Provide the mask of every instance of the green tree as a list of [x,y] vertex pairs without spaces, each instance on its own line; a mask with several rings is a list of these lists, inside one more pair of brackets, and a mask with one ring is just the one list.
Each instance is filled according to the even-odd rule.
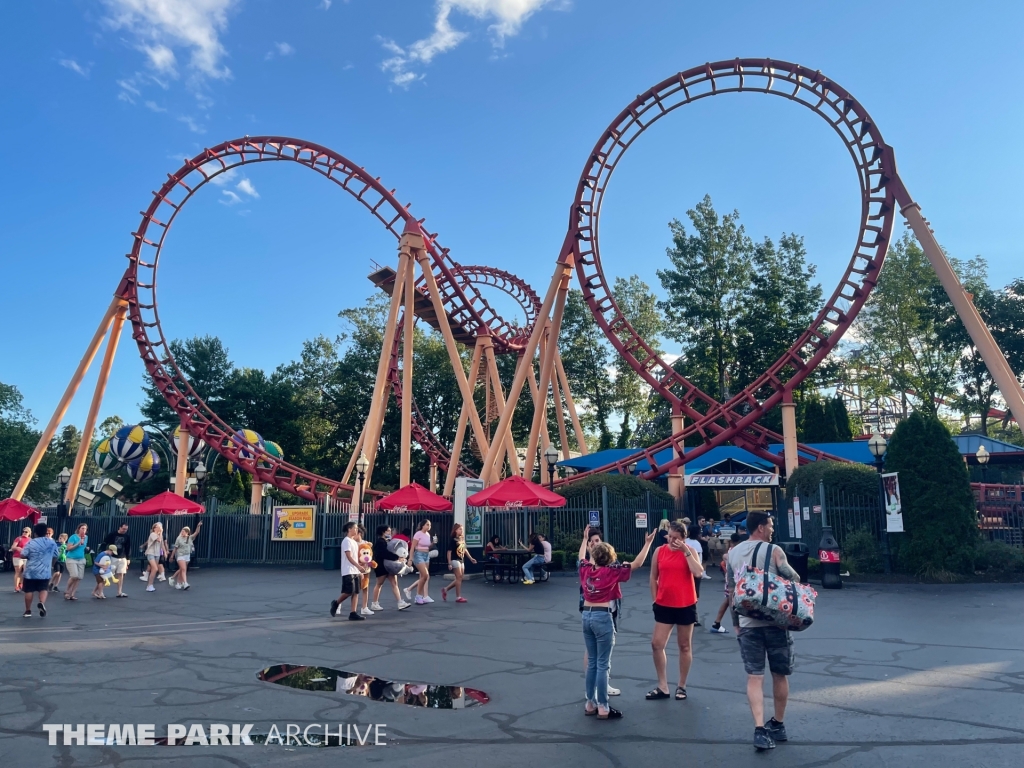
[[838,395],[835,396],[829,400],[827,406],[831,413],[831,419],[836,428],[836,441],[841,442],[849,442],[853,440],[854,430],[844,400]]
[[[171,352],[196,394],[216,413],[229,424],[235,424],[235,414],[225,407],[226,390],[235,372],[235,368],[229,357],[227,349],[219,338],[212,336],[197,336],[184,341],[172,340],[169,345]],[[172,430],[179,425],[179,419],[147,375],[143,389],[145,398],[139,409],[145,419],[165,430]]]
[[587,429],[594,430],[598,433],[600,451],[612,446],[612,435],[608,425],[608,420],[615,406],[616,398],[615,386],[608,372],[613,362],[604,336],[585,302],[581,291],[572,288],[568,294],[559,335],[559,350],[573,397],[582,406],[581,421]]
[[742,313],[743,298],[750,279],[750,262],[753,248],[739,220],[738,211],[719,217],[708,195],[687,214],[694,231],[692,235],[678,219],[669,223],[674,245],[666,251],[672,267],[657,272],[668,298],[659,304],[667,316],[666,336],[681,344],[688,378],[719,401],[729,399],[731,378],[735,375],[737,362],[736,320]]
[[978,539],[976,508],[969,482],[968,472],[957,447],[945,426],[931,414],[915,412],[897,426],[889,443],[885,459],[886,470],[899,474],[905,533],[890,536],[890,540],[899,536],[898,558],[901,567],[913,573],[932,574],[942,571],[966,574],[973,573],[973,559]]
[[35,430],[35,421],[31,414],[23,405],[23,397],[16,386],[0,382],[0,498],[6,498],[10,496],[40,436],[39,432]]
[[916,396],[922,410],[934,416],[942,400],[956,396],[955,384],[960,353],[944,342],[941,323],[935,309],[936,290],[942,290],[934,271],[916,240],[907,232],[890,250],[874,291],[856,323],[856,336],[864,340],[861,355],[867,373],[863,380],[866,387],[875,396],[894,396],[902,402],[904,418],[910,413],[910,393]]
[[802,441],[809,443],[818,443],[837,442],[839,438],[834,412],[829,402],[824,402],[816,394],[805,399],[804,410],[804,418],[802,434]]
[[[635,330],[658,354],[662,353],[658,340],[665,327],[663,319],[659,311],[657,298],[648,285],[635,274],[627,279],[615,278],[613,295],[622,314]],[[616,373],[615,382],[615,396],[617,408],[623,418],[616,446],[620,448],[630,447],[633,430],[631,423],[639,423],[648,420],[652,389],[628,364],[622,356],[616,354],[614,363]]]

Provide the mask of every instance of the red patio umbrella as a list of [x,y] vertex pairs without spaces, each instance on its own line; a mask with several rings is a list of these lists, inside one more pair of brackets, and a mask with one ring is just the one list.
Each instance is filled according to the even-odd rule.
[[12,498],[8,498],[0,502],[0,521],[18,521],[29,517],[33,525],[36,523],[41,513],[30,506]]
[[172,492],[167,491],[129,509],[128,514],[132,516],[158,515],[163,514],[171,515],[184,514],[197,514],[206,512],[204,507]]
[[565,505],[566,499],[560,495],[552,492],[540,485],[514,475],[498,483],[489,487],[467,499],[468,506],[484,507],[560,507]]
[[453,510],[452,502],[434,493],[417,483],[413,482],[408,485],[386,496],[377,503],[377,509],[397,512],[412,511],[448,512]]

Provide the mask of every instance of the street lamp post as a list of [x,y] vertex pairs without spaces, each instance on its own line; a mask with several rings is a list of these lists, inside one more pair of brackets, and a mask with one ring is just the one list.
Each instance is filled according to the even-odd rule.
[[868,447],[875,460],[874,465],[878,474],[879,482],[879,494],[881,502],[882,526],[882,541],[884,565],[886,574],[891,573],[891,557],[886,520],[886,501],[884,485],[882,474],[884,467],[884,457],[887,450],[887,441],[880,432],[875,431],[868,442]]
[[555,472],[555,468],[558,458],[558,450],[550,443],[544,452],[544,456],[546,460],[549,472],[549,488],[553,493],[553,485]]
[[205,481],[208,471],[204,463],[201,461],[194,467],[194,475],[197,481],[197,492],[199,500],[199,503],[204,505],[205,495]]
[[60,486],[60,501],[58,507],[58,514],[61,516],[70,516],[74,503],[72,500],[71,506],[67,504],[66,495],[68,485],[72,474],[70,470],[65,466],[58,474],[56,478]]
[[366,472],[369,466],[369,462],[364,453],[361,452],[355,466],[357,473],[358,489],[357,504],[358,516],[357,518],[360,529],[362,526],[362,508],[363,486]]
[[979,446],[976,452],[976,459],[982,470],[982,482],[984,485],[987,481],[987,465],[990,459],[990,453],[985,449],[984,445],[979,445]]
[[636,472],[637,466],[637,462],[632,462],[627,465],[627,470],[630,476],[633,476]]

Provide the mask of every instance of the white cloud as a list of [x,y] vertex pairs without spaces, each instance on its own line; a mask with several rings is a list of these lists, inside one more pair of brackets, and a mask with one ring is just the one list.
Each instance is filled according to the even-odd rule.
[[148,100],[145,102],[145,106],[152,111],[158,113],[163,113],[168,112],[166,108],[160,106],[153,101]]
[[83,66],[73,59],[61,59],[58,63],[62,66],[86,78],[89,76],[89,70],[92,66]]
[[502,48],[506,38],[517,34],[527,19],[537,11],[546,6],[566,7],[566,0],[435,0],[434,31],[430,36],[417,41],[404,48],[389,39],[381,39],[382,46],[393,55],[381,63],[382,70],[390,74],[392,83],[404,87],[425,77],[412,68],[428,64],[438,55],[457,47],[469,34],[455,29],[449,21],[452,11],[458,11],[479,20],[495,20],[488,28],[492,36],[492,43],[495,48]]
[[126,30],[133,36],[137,48],[146,54],[150,64],[161,74],[177,76],[177,58],[173,49],[183,49],[190,54],[189,67],[200,78],[224,79],[230,76],[230,70],[220,62],[226,53],[219,36],[227,29],[229,13],[239,0],[102,0],[108,9],[107,24],[115,29]]
[[292,54],[296,51],[288,42],[275,42],[273,48],[265,54],[265,60],[271,60],[275,55],[282,56],[287,56]]
[[219,201],[222,205],[231,206],[242,202],[241,197],[234,192],[229,190],[222,190],[223,197]]
[[332,4],[332,0],[322,0],[318,7],[324,10],[329,10]]
[[255,198],[259,198],[259,195],[251,181],[247,178],[243,178],[236,186],[236,189],[249,196]]
[[190,116],[179,116],[177,120],[187,125],[191,132],[199,134],[205,133],[205,127],[200,125]]

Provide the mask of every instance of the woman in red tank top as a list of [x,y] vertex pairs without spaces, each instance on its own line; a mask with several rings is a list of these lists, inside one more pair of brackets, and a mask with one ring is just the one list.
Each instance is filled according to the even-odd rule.
[[656,550],[651,566],[650,583],[655,622],[652,640],[653,658],[659,685],[645,696],[649,700],[670,698],[668,691],[666,647],[674,627],[678,627],[677,640],[679,651],[679,681],[673,697],[677,700],[687,699],[686,682],[692,661],[691,645],[693,626],[697,620],[697,598],[694,579],[702,576],[704,570],[699,558],[685,543],[686,532],[682,525],[672,522],[669,528],[666,544]]

